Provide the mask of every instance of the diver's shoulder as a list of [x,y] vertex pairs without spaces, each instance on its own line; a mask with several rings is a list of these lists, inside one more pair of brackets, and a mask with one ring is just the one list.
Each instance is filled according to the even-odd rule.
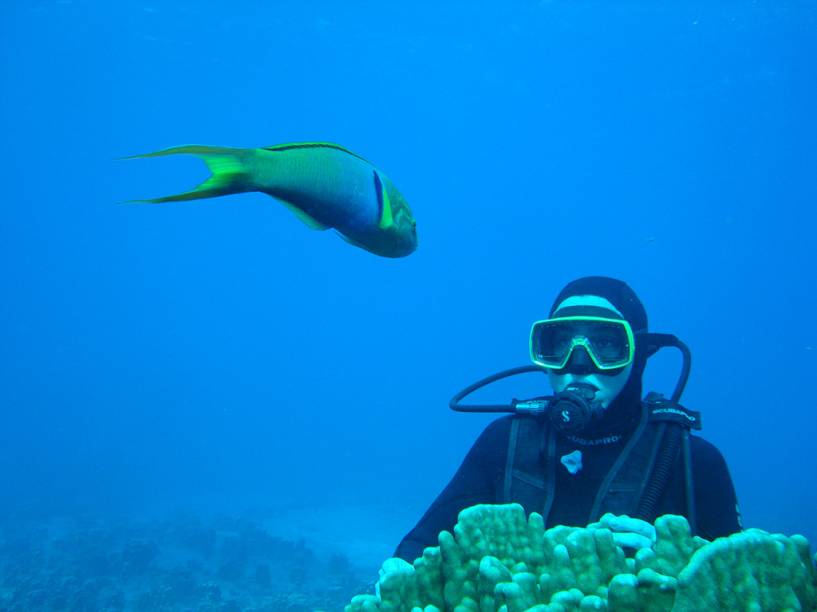
[[495,419],[486,425],[480,437],[482,439],[486,439],[495,440],[500,439],[506,443],[510,432],[512,423],[516,420],[521,419],[530,419],[531,417],[524,415],[508,414]]
[[511,429],[511,424],[516,415],[510,414],[506,414],[488,423],[482,431],[483,434],[496,435],[507,434]]
[[487,439],[506,438],[510,431],[511,424],[516,415],[510,414],[508,415],[504,415],[493,420],[485,426],[480,436],[481,439]]
[[715,444],[697,435],[690,435],[690,448],[696,462],[700,462],[708,464],[721,464],[725,462],[722,454]]

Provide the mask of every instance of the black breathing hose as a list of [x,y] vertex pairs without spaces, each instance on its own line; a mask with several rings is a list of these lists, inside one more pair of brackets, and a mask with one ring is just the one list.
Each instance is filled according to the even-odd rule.
[[672,402],[679,402],[688,380],[691,367],[691,352],[685,343],[672,334],[656,333],[646,333],[643,335],[646,352],[648,358],[664,347],[673,347],[678,349],[682,354],[682,367],[678,380],[671,396]]
[[658,434],[662,437],[663,446],[638,505],[635,517],[652,522],[656,518],[654,514],[657,503],[669,479],[671,468],[677,456],[681,441],[682,433],[681,428],[676,426],[668,427],[667,424],[661,424],[662,431]]
[[451,410],[463,412],[492,412],[496,413],[507,412],[512,413],[517,412],[515,400],[509,404],[493,405],[466,405],[460,404],[460,401],[473,392],[498,380],[524,373],[532,372],[547,373],[541,366],[528,365],[502,371],[493,375],[478,381],[459,392],[450,400],[449,405]]

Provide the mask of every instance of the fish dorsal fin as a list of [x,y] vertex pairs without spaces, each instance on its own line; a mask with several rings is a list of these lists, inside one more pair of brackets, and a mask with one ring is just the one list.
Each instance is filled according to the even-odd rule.
[[298,149],[323,148],[335,149],[353,156],[371,165],[370,162],[358,154],[340,145],[329,142],[297,142],[295,143],[290,143],[260,147],[264,150],[275,152],[280,152]]
[[378,206],[378,227],[381,229],[386,229],[394,224],[391,203],[386,189],[377,171],[373,171],[375,188]]
[[294,215],[311,229],[321,231],[327,230],[329,227],[318,221],[303,210],[297,206],[289,202],[280,199],[278,200],[291,211]]

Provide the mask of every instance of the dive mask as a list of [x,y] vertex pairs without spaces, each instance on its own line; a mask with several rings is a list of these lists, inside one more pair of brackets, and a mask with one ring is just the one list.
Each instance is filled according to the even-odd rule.
[[552,318],[535,322],[532,327],[530,337],[530,355],[533,362],[542,367],[559,370],[566,367],[574,350],[578,347],[583,347],[589,355],[596,368],[602,371],[612,370],[625,367],[633,361],[635,350],[635,339],[631,328],[627,320],[595,316],[566,316]]

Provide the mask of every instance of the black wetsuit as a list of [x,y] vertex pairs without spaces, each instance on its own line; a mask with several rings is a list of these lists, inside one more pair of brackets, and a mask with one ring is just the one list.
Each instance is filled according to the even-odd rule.
[[[413,529],[404,538],[393,555],[410,562],[421,555],[424,547],[438,545],[438,533],[443,530],[452,531],[460,511],[467,507],[481,503],[499,503],[498,494],[502,489],[508,446],[511,417],[502,417],[489,424],[471,448],[454,476]],[[583,468],[573,476],[561,465],[557,465],[554,498],[546,525],[586,525],[599,486],[624,445],[627,435],[616,443],[583,445],[561,435],[557,436],[557,458],[579,449],[582,454]],[[690,441],[697,520],[697,535],[709,539],[727,535],[740,530],[735,490],[726,464],[720,452],[711,443],[693,435]],[[685,514],[683,466],[679,455],[666,488],[656,507],[656,514]],[[541,508],[525,508],[526,512],[541,511]]]

